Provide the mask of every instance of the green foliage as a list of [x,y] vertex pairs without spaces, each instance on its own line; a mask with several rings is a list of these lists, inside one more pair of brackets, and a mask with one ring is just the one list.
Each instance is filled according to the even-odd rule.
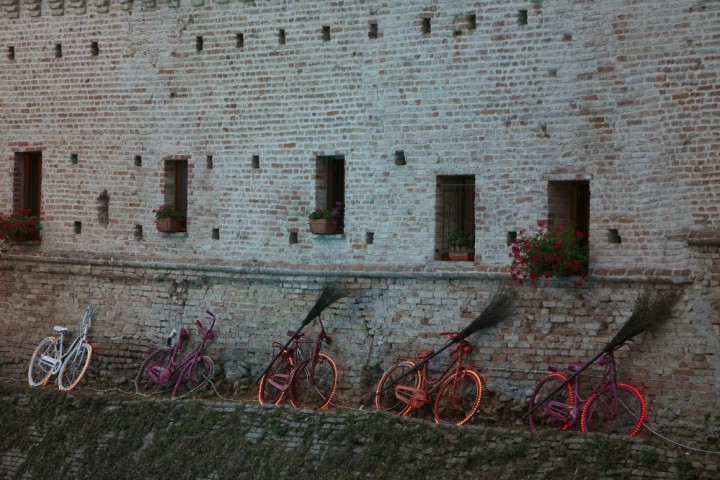
[[448,240],[449,246],[454,247],[460,247],[474,249],[475,241],[475,236],[473,233],[457,232],[457,231],[450,234]]
[[169,218],[179,218],[180,214],[172,206],[166,205],[162,205],[153,211],[156,215],[156,219]]

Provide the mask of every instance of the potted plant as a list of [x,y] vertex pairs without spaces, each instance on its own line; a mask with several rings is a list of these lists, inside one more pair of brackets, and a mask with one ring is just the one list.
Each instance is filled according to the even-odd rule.
[[25,242],[38,241],[41,228],[38,217],[31,215],[29,210],[21,210],[16,213],[7,215],[0,212],[0,250],[6,250],[11,244]]
[[179,212],[176,211],[172,206],[166,205],[162,205],[153,211],[156,215],[156,226],[159,232],[175,232],[182,231],[182,223]]
[[335,234],[341,232],[343,225],[343,204],[338,201],[333,209],[325,209],[315,208],[308,216],[310,229],[313,234]]
[[449,249],[448,256],[451,261],[470,261],[474,260],[474,254],[475,236],[473,233],[459,232],[455,231],[449,235],[448,239]]
[[540,222],[538,230],[534,233],[530,233],[523,229],[519,233],[518,238],[508,244],[511,250],[509,255],[512,260],[510,268],[511,278],[521,284],[529,282],[536,287],[539,280],[555,277],[576,275],[581,278],[574,281],[575,286],[580,286],[587,277],[588,248],[582,242],[584,236],[582,232],[560,226],[550,229]]

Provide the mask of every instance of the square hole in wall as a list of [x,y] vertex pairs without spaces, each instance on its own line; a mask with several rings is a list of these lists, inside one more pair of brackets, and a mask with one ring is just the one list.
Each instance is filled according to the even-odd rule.
[[297,244],[298,242],[298,232],[296,231],[290,231],[289,234],[289,244],[292,245]]
[[331,31],[330,26],[323,26],[322,29],[322,41],[327,42],[331,40]]
[[564,33],[566,34],[563,34],[563,41],[567,42],[571,42],[573,37],[572,36],[572,35],[568,33]]
[[621,244],[622,242],[622,238],[619,234],[619,233],[618,229],[609,229],[608,232],[608,242],[611,244]]
[[203,50],[204,46],[204,41],[202,36],[196,36],[196,43],[195,41],[196,51],[198,51],[199,52]]
[[368,38],[371,39],[377,39],[378,37],[378,23],[370,23],[369,25]]
[[98,56],[99,54],[99,45],[97,41],[92,41],[91,44],[90,49],[92,57],[93,56]]
[[78,221],[75,221],[74,224],[74,233],[77,234],[81,234],[82,228],[82,222]]
[[466,19],[468,30],[475,30],[477,27],[477,19],[476,14],[469,14]]
[[373,244],[374,242],[374,232],[366,232],[365,237],[365,244],[368,245]]
[[406,159],[404,151],[396,151],[394,157],[395,161],[395,165],[399,166],[403,166],[406,165]]
[[518,11],[517,21],[518,25],[527,25],[528,23],[528,10],[524,9]]
[[72,164],[74,165],[78,163],[78,158],[79,158],[77,153],[72,153],[70,156],[71,165]]
[[421,30],[423,34],[430,34],[431,32],[431,19],[429,18],[425,18],[421,19]]
[[244,34],[242,33],[237,33],[236,36],[236,48],[244,48]]
[[284,29],[279,29],[278,32],[278,43],[281,45],[285,45],[286,43],[286,33]]
[[54,54],[56,58],[61,58],[62,56],[62,46],[60,43],[56,43],[54,47]]
[[142,156],[140,155],[136,155],[134,158],[134,165],[138,167],[142,166]]
[[9,46],[7,51],[8,59],[11,60],[15,60],[15,47],[13,46]]
[[140,224],[136,224],[134,228],[134,235],[136,240],[141,240],[143,237],[143,226]]
[[211,233],[211,237],[213,240],[217,240],[220,238],[219,229],[220,228],[213,228]]
[[508,231],[507,234],[506,238],[506,242],[507,244],[511,244],[515,242],[517,239],[517,232],[515,231]]
[[206,165],[207,169],[213,169],[213,156],[211,155],[207,155],[206,158]]
[[251,165],[253,169],[257,169],[260,168],[260,163],[259,165],[260,159],[259,155],[254,155],[252,156]]

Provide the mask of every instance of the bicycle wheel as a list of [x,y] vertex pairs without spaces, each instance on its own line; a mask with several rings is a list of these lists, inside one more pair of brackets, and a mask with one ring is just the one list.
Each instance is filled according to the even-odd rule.
[[172,399],[179,399],[187,397],[196,392],[208,383],[212,376],[214,365],[211,359],[207,356],[203,356],[198,359],[190,362],[181,373],[176,383],[172,393]]
[[395,392],[395,386],[398,385],[418,389],[421,384],[421,374],[417,369],[412,373],[407,373],[414,368],[415,364],[410,361],[402,361],[388,369],[381,378],[376,389],[374,400],[376,409],[403,416],[407,414],[413,407],[399,399]]
[[474,370],[467,368],[461,370],[451,375],[449,379],[442,385],[434,401],[434,414],[435,422],[439,424],[446,423],[450,423],[459,426],[467,422],[475,413],[481,400],[482,392],[481,380],[479,376]]
[[90,344],[86,343],[81,343],[75,351],[69,352],[58,373],[58,386],[61,391],[70,391],[77,385],[87,371],[92,353],[92,348]]
[[334,361],[327,355],[320,353],[313,363],[312,359],[301,363],[293,373],[290,384],[290,400],[292,405],[297,408],[320,409],[327,407],[335,391],[337,380],[337,370]]
[[148,396],[156,392],[160,385],[150,377],[148,373],[152,367],[158,366],[159,367],[167,368],[171,357],[171,348],[159,348],[149,355],[142,364],[135,378],[135,386],[137,394]]
[[54,359],[58,357],[57,346],[55,337],[47,337],[40,342],[33,353],[28,370],[28,379],[30,386],[37,386],[46,385],[52,373],[54,365],[43,360],[43,356],[50,357]]
[[636,388],[627,384],[618,384],[616,389],[617,395],[617,401],[612,389],[608,387],[590,397],[582,413],[581,427],[584,432],[596,432],[634,436],[640,429],[646,413],[646,406],[643,398]]
[[[567,379],[563,374],[553,373],[546,376],[538,383],[529,400],[528,408],[530,429],[534,432],[548,429],[559,430],[565,430],[574,424],[576,420],[571,416],[575,410],[574,404],[575,400],[571,386],[568,382],[564,387],[560,388]],[[556,391],[552,398],[547,398]]]
[[276,405],[281,401],[288,389],[289,383],[292,376],[293,366],[292,358],[288,351],[284,350],[274,361],[267,372],[261,378],[258,395],[258,400],[261,405]]

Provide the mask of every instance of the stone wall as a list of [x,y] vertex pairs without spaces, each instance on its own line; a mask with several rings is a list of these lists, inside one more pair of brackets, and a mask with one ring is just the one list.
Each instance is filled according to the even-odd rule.
[[[221,368],[215,381],[229,394],[255,392],[255,380],[270,359],[272,341],[284,341],[287,331],[297,329],[316,299],[326,273],[307,271],[265,272],[234,268],[71,261],[10,257],[2,263],[0,318],[2,374],[22,380],[34,346],[57,324],[76,328],[86,303],[93,302],[97,311],[90,337],[95,349],[88,381],[106,381],[129,386],[145,354],[164,342],[169,330],[185,326],[196,338],[194,323],[208,307],[218,315],[217,336],[207,351]],[[379,375],[399,356],[411,355],[419,348],[438,348],[446,343],[438,332],[461,329],[479,314],[501,282],[501,277],[474,275],[359,273],[334,276],[352,287],[353,294],[330,307],[322,318],[334,342],[324,350],[339,364],[337,405],[355,406],[368,404]],[[590,360],[613,337],[630,315],[636,295],[647,286],[645,282],[592,282],[580,289],[558,282],[536,289],[520,289],[514,316],[499,326],[471,337],[476,348],[467,361],[480,370],[487,396],[511,402],[512,415],[519,415],[527,398],[549,363],[563,367],[570,362]],[[718,391],[717,336],[706,298],[691,285],[655,284],[654,289],[681,288],[684,296],[671,321],[617,352],[621,380],[639,387],[648,400],[650,425],[696,441],[718,443],[717,400]],[[307,333],[317,332],[316,327],[308,326]]]
[[394,478],[482,477],[495,479],[568,477],[582,479],[627,477],[643,479],[717,479],[719,465],[716,456],[678,450],[661,441],[578,434],[533,434],[516,428],[442,427],[429,422],[369,412],[341,410],[313,412],[280,407],[264,407],[244,402],[153,401],[85,393],[66,395],[58,392],[10,390],[0,383],[0,473],[7,478],[40,478],[59,474],[64,477],[105,479],[132,478],[254,479],[263,478],[303,479]]
[[[333,274],[350,281],[362,293],[329,309],[327,323],[334,341],[330,351],[341,367],[339,401],[357,404],[395,356],[438,345],[436,332],[463,326],[480,311],[508,268],[507,236],[548,217],[548,181],[590,182],[590,284],[577,290],[558,282],[523,291],[516,315],[504,325],[473,339],[478,347],[470,360],[481,368],[488,389],[521,404],[547,364],[591,358],[627,318],[640,289],[683,287],[683,299],[672,322],[619,354],[622,378],[641,387],[650,400],[651,423],[702,442],[717,442],[716,399],[720,382],[719,123],[720,115],[720,3],[697,1],[455,1],[334,2],[264,0],[252,2],[3,1],[0,29],[0,211],[10,211],[19,195],[14,167],[21,152],[42,153],[41,244],[17,247],[0,259],[0,372],[21,378],[33,347],[56,324],[77,325],[86,302],[96,303],[98,314],[91,336],[97,347],[90,378],[128,383],[143,355],[177,325],[191,326],[209,306],[219,314],[218,337],[212,348],[228,383],[248,381],[268,359],[270,345],[301,320],[314,300],[320,280]],[[475,262],[436,261],[437,179],[443,175],[475,176]],[[310,235],[306,217],[318,200],[316,156],[344,155],[346,219],[343,236]],[[188,232],[164,235],[154,230],[152,210],[164,201],[164,161],[181,158],[189,160]],[[396,151],[403,151],[406,162],[395,162]]]
[[[5,1],[0,31],[2,92],[0,144],[4,175],[0,176],[0,210],[11,209],[14,154],[40,150],[43,158],[41,253],[75,251],[120,257],[185,258],[254,264],[323,264],[457,270],[460,266],[436,261],[436,178],[441,175],[475,176],[476,261],[471,268],[491,271],[506,268],[508,235],[548,217],[548,181],[589,181],[591,266],[596,273],[686,275],[692,253],[685,242],[688,235],[718,237],[718,185],[719,39],[711,33],[720,28],[720,4],[696,1],[466,1],[327,2],[266,0],[251,2]],[[317,202],[315,157],[319,155],[344,155],[346,163],[346,235],[325,239],[308,233],[306,216]],[[190,164],[188,234],[162,235],[154,231],[152,210],[163,202],[163,162],[169,158],[186,158]],[[101,192],[108,194],[106,216],[99,218]],[[405,165],[395,164],[396,151],[404,151]],[[377,25],[377,38],[370,38],[370,25]],[[527,24],[521,24],[519,11],[526,11]]]

